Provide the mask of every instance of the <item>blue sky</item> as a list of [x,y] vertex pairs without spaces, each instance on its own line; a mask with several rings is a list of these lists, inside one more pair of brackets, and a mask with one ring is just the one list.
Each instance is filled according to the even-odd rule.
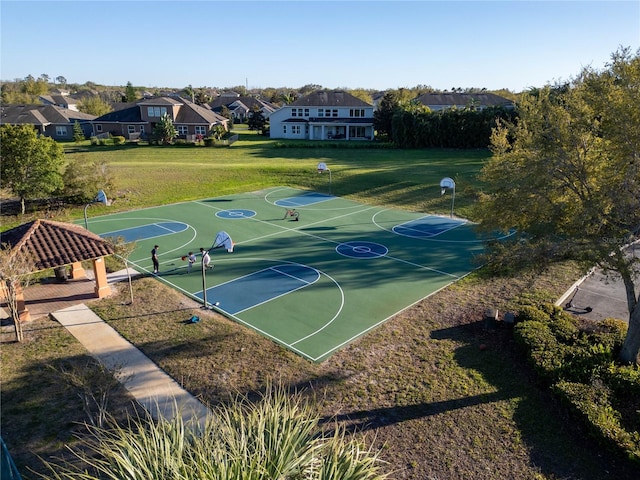
[[93,82],[105,85],[132,85],[148,87],[228,87],[242,85],[253,87],[298,87],[312,83],[328,88],[350,88],[383,89],[427,85],[440,89],[465,88],[509,89],[515,92],[572,78],[586,65],[601,69],[620,45],[640,49],[640,0],[610,1],[394,1],[372,0],[350,1],[212,1],[103,1],[99,0],[63,1],[0,0],[0,79],[7,80],[45,74],[52,78],[62,75],[71,83]]

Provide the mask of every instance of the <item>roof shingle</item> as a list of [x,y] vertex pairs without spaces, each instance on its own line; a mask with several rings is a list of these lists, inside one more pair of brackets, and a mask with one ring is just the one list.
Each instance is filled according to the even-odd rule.
[[41,270],[58,267],[85,260],[89,260],[113,254],[113,248],[104,239],[80,226],[72,224],[39,219],[0,233],[0,243],[3,248],[9,247],[19,254],[30,256],[34,260],[37,270]]

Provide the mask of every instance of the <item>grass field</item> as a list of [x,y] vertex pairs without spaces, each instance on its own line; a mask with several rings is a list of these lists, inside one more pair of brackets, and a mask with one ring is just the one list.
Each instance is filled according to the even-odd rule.
[[[580,275],[573,265],[563,265],[534,277],[488,278],[476,273],[422,301],[319,364],[311,363],[245,328],[212,313],[192,328],[184,325],[185,314],[198,305],[150,277],[134,281],[135,304],[126,306],[129,291],[125,288],[111,297],[91,304],[98,313],[190,391],[212,404],[263,388],[273,377],[292,388],[306,388],[318,397],[321,414],[346,424],[380,450],[393,479],[584,479],[635,478],[632,466],[600,449],[531,378],[512,344],[510,332],[502,327],[490,334],[482,329],[482,314],[487,306],[510,309],[516,296],[527,293],[554,300]],[[314,172],[319,160],[331,166],[334,193],[360,202],[418,211],[448,212],[450,197],[441,198],[437,183],[444,175],[457,179],[456,214],[468,216],[479,186],[474,176],[489,153],[481,152],[315,148],[275,148],[271,142],[252,134],[241,134],[241,140],[228,149],[146,147],[142,146],[82,150],[70,144],[70,155],[99,155],[112,165],[117,185],[113,207],[91,206],[91,215],[285,185],[322,191],[329,179]],[[2,434],[26,478],[37,478],[28,468],[42,470],[37,455],[49,459],[62,453],[85,419],[77,393],[66,389],[50,368],[68,364],[87,365],[86,351],[56,322],[45,320],[31,323],[26,344],[5,343],[0,350],[2,382]],[[125,407],[126,394],[114,391],[111,407],[118,414]],[[82,219],[82,207],[59,212],[59,219]],[[148,308],[161,297],[163,309]]]
[[[331,170],[332,193],[365,203],[394,206],[404,209],[448,214],[451,206],[451,195],[441,197],[439,183],[443,177],[452,177],[456,182],[455,214],[468,218],[480,184],[475,176],[490,153],[482,150],[403,150],[376,148],[339,148],[320,145],[312,148],[301,146],[296,149],[296,142],[286,142],[287,148],[277,148],[275,142],[251,132],[240,130],[240,140],[228,148],[176,147],[133,145],[103,147],[67,144],[67,157],[95,155],[109,164],[115,177],[116,191],[110,192],[115,204],[109,209],[118,211],[256,190],[281,185],[323,191],[328,189],[329,175],[318,175],[316,166],[324,161]],[[93,215],[108,213],[108,209],[96,205],[90,208]],[[81,217],[81,210],[76,210],[75,217]]]

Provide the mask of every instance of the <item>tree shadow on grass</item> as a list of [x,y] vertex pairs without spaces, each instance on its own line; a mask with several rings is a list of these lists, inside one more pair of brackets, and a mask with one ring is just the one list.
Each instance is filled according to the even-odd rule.
[[515,399],[513,420],[529,453],[532,463],[541,472],[551,478],[576,478],[596,480],[611,478],[637,478],[638,466],[615,452],[607,452],[594,440],[589,437],[584,427],[571,418],[548,392],[534,385],[526,368],[511,342],[511,329],[501,324],[496,330],[488,332],[484,328],[484,321],[432,331],[432,340],[451,340],[460,345],[454,352],[454,359],[459,366],[477,373],[494,388],[494,392],[477,394],[439,402],[428,402],[355,411],[324,418],[324,424],[337,421],[350,432],[376,431],[381,428],[409,421],[467,408]]

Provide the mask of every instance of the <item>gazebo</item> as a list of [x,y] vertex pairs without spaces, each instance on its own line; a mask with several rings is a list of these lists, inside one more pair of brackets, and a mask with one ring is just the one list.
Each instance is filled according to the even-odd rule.
[[[86,273],[80,262],[92,259],[95,278],[95,297],[102,298],[109,295],[111,291],[107,281],[105,263],[103,258],[114,253],[113,247],[102,238],[80,226],[68,223],[39,219],[0,233],[0,246],[13,250],[15,255],[25,255],[32,259],[35,272],[51,268],[55,269],[71,265],[71,279],[77,279],[86,277]],[[18,307],[21,321],[30,320],[30,315],[24,301],[24,295],[21,291],[18,297]]]

